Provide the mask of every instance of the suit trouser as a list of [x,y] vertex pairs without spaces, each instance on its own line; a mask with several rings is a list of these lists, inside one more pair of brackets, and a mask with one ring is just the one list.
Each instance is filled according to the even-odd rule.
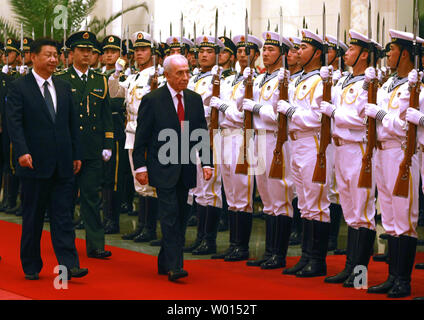
[[187,202],[188,192],[189,188],[185,187],[180,177],[176,186],[169,188],[157,188],[159,212],[159,216],[162,234],[161,248],[158,257],[158,267],[159,271],[167,272],[168,271],[183,268],[183,248],[185,240],[185,233],[189,210]]
[[79,267],[79,260],[75,245],[75,233],[70,212],[72,207],[72,196],[74,181],[74,177],[68,178],[59,178],[56,173],[48,179],[21,178],[23,198],[22,219],[21,254],[20,252],[21,261],[24,273],[28,274],[39,273],[43,265],[40,252],[40,242],[42,234],[45,213],[47,208],[50,216],[51,238],[54,250],[59,264],[70,268]]
[[100,193],[102,180],[103,166],[101,159],[91,159],[87,160],[83,160],[81,170],[77,177],[77,183],[80,190],[80,214],[84,223],[86,234],[86,247],[87,253],[97,249],[104,249],[105,242],[104,231],[100,215]]

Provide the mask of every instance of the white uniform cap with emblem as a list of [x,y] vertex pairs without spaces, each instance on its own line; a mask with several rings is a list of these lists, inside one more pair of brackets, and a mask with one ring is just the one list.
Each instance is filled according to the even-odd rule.
[[268,45],[281,46],[282,43],[284,45],[289,49],[295,48],[294,47],[293,43],[289,40],[289,38],[284,37],[280,37],[278,33],[270,31],[262,32],[262,36],[264,40],[265,40],[264,45]]
[[[248,35],[248,44],[251,45],[255,45],[259,48],[257,49],[261,49],[263,45],[261,40],[258,38],[252,35]],[[233,41],[237,48],[238,47],[244,47],[245,45],[245,35],[238,35],[233,37]]]
[[[414,36],[412,33],[401,31],[390,29],[389,31],[391,39],[392,39],[391,43],[394,43],[405,46],[413,46]],[[418,37],[417,38],[417,43],[423,43],[423,39]]]
[[323,41],[322,37],[309,30],[305,29],[303,29],[302,32],[302,42],[311,44],[319,49],[322,49]]
[[[210,47],[214,48],[215,46],[215,37],[203,35],[196,38],[196,44],[199,48],[202,47]],[[219,38],[218,37],[217,42],[218,46],[220,47],[221,51],[225,49],[225,46]]]
[[343,52],[346,52],[348,49],[347,45],[343,42],[339,40],[338,44],[337,43],[337,38],[333,36],[329,35],[327,35],[327,41],[329,45],[329,47],[336,49],[338,45],[343,50]]
[[151,41],[152,41],[151,35],[145,32],[141,31],[136,31],[131,37],[131,38],[134,48],[138,47],[149,46],[151,45]]
[[298,37],[289,37],[288,39],[293,43],[294,47],[294,48],[298,49],[299,48],[301,43],[301,39]]
[[[181,45],[181,37],[177,36],[178,37],[170,37],[166,40],[166,44],[170,47],[180,47]],[[184,37],[182,39],[182,43],[186,45],[190,48],[194,46],[193,42],[188,39]]]
[[349,29],[350,44],[359,46],[368,49],[369,47],[370,39],[368,39],[368,37],[352,29],[350,31]]

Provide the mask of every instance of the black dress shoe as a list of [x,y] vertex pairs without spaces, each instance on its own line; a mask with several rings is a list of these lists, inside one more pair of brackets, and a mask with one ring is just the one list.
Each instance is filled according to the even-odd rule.
[[133,241],[137,243],[146,242],[148,242],[156,239],[157,238],[156,235],[151,232],[144,230],[141,233],[134,237]]
[[150,246],[152,246],[156,247],[161,246],[161,239],[158,239],[150,241]]
[[35,274],[25,274],[25,279],[30,280],[38,280],[39,278],[39,274],[37,273],[33,273]]
[[173,270],[169,271],[168,276],[168,280],[170,281],[174,281],[181,278],[186,277],[188,276],[188,272],[182,269],[178,269],[180,270]]
[[424,269],[424,264],[422,263],[418,263],[415,265],[415,269],[421,269],[419,270]]
[[82,230],[86,228],[85,227],[84,224],[82,220],[81,220],[73,227],[78,230]]
[[143,228],[142,226],[138,225],[136,229],[133,232],[122,235],[121,239],[122,238],[124,240],[132,240],[142,232]]
[[206,242],[202,242],[199,246],[192,251],[192,254],[195,255],[205,255],[212,254],[216,253],[216,244],[209,244]]
[[88,269],[86,268],[78,268],[76,267],[69,270],[68,271],[68,278],[70,274],[70,276],[75,278],[79,278],[83,277],[88,274]]
[[286,264],[285,258],[277,255],[273,255],[271,258],[264,262],[260,265],[261,269],[265,270],[269,270],[274,269],[283,268],[287,265]]
[[93,251],[89,253],[88,252],[88,257],[93,258],[103,259],[104,258],[110,257],[113,254],[109,251],[106,251],[101,249],[97,249]]

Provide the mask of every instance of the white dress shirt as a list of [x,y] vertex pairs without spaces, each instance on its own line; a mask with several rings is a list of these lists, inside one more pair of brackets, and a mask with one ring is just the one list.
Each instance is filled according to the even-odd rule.
[[33,68],[32,71],[32,72],[35,79],[43,97],[44,97],[44,84],[47,80],[48,84],[48,88],[50,92],[52,98],[55,111],[56,113],[57,111],[57,97],[55,88],[51,76],[47,79],[42,78],[42,77],[35,72]]
[[73,67],[74,69],[81,80],[83,80],[82,77],[83,73],[84,74],[86,75],[86,79],[88,82],[88,77],[89,69],[85,70],[87,71],[85,72],[84,73],[80,71],[76,68],[75,67],[74,65]]

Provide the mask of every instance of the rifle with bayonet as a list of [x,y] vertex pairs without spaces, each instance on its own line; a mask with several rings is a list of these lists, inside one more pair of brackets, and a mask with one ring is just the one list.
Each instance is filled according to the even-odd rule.
[[[331,118],[324,114],[322,114],[321,120],[320,143],[319,147],[319,151],[317,155],[317,159],[314,171],[312,181],[316,183],[325,184],[326,182],[326,151],[328,146],[331,142]],[[328,44],[326,38],[326,17],[325,2],[323,5],[323,48],[324,64],[327,68],[328,64]],[[328,78],[323,80],[323,101],[330,102],[331,104],[331,97],[332,81],[331,76]]]
[[[278,129],[276,146],[273,154],[273,158],[270,169],[269,177],[272,178],[282,179],[284,175],[284,162],[282,150],[284,143],[288,140],[287,127],[287,116],[282,113],[278,113]],[[282,81],[279,82],[279,100],[288,101],[288,80],[285,76]],[[280,6],[280,40],[282,41],[283,33],[283,18],[282,9]],[[286,54],[283,43],[281,45],[281,47],[283,68],[286,69]]]
[[155,71],[153,75],[150,80],[150,90],[152,91],[157,89],[158,87],[158,70],[156,60],[156,50],[154,38],[154,30],[153,15],[151,18],[151,28],[150,26],[151,32],[151,39],[152,37],[151,44],[151,52],[153,61],[153,65],[155,69]]
[[20,43],[20,49],[21,53],[22,61],[21,67],[25,67],[25,59],[24,44],[24,36],[23,25],[21,22],[21,26]]
[[[373,152],[376,146],[377,139],[376,134],[376,120],[372,118],[368,117],[367,122],[367,146],[365,152],[363,156],[361,169],[358,184],[358,188],[368,188],[368,189],[372,187],[372,160]],[[369,51],[371,64],[375,69],[376,63],[374,46],[371,41],[372,36],[371,17],[371,3],[369,0],[368,19],[368,38],[370,42],[369,47]],[[377,100],[378,79],[374,79],[369,83],[368,92],[368,103],[376,104]]]
[[199,54],[197,46],[196,31],[196,23],[195,21],[193,26],[194,36],[194,54],[196,62],[196,67],[199,68],[199,63],[198,58],[199,58],[198,54]]
[[[410,169],[412,158],[416,150],[416,140],[417,128],[415,124],[408,122],[408,126],[406,144],[406,148],[404,151],[404,158],[399,167],[399,171],[392,195],[407,198],[409,193]],[[415,0],[414,3],[414,36],[413,44],[414,50],[414,67],[418,74],[419,71],[419,51],[420,49],[417,43],[418,25],[418,15],[417,0]],[[409,107],[419,109],[419,98],[421,86],[421,81],[417,81],[417,83],[411,88],[410,95]]]
[[[212,92],[212,97],[220,97],[220,85],[219,62],[219,56],[220,48],[218,44],[218,9],[216,9],[215,26],[215,53],[216,57],[215,64],[218,69],[216,74],[213,75],[212,82],[213,87]],[[212,108],[211,112],[210,123],[210,141],[211,149],[213,148],[213,144],[214,134],[218,129],[218,125],[219,113],[218,109]]]
[[[252,120],[252,112],[244,110],[244,126],[243,139],[244,139],[242,152],[242,160],[237,162],[235,174],[248,174],[248,147],[249,137],[251,133],[253,125]],[[253,77],[251,72],[248,77],[245,81],[245,90],[244,99],[253,99]],[[245,53],[248,58],[248,62],[247,67],[251,68],[250,63],[250,49],[248,41],[248,13],[246,9],[245,26]]]

